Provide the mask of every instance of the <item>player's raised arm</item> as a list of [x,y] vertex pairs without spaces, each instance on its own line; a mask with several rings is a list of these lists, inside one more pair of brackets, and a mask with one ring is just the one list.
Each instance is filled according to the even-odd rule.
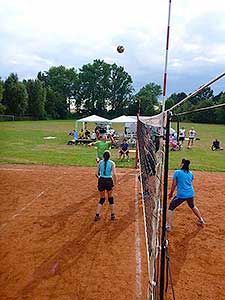
[[110,134],[109,136],[111,145],[114,144],[114,139],[112,135]]

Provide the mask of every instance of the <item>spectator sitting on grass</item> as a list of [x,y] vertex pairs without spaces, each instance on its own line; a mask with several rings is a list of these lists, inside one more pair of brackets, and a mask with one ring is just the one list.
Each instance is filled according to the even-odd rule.
[[82,128],[79,132],[79,134],[78,138],[80,139],[84,139],[85,138],[85,134],[83,129]]
[[213,143],[211,147],[212,151],[218,150],[222,150],[224,149],[220,146],[220,142],[216,139],[213,141]]
[[120,145],[121,149],[119,151],[119,158],[120,160],[122,156],[124,159],[126,154],[128,160],[129,162],[129,151],[128,147],[129,149],[129,143],[128,145],[127,140],[125,137],[123,141]]

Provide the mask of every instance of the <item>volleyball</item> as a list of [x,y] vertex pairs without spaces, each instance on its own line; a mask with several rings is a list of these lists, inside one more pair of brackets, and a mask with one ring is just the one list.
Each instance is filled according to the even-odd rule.
[[119,53],[123,53],[125,49],[124,48],[122,45],[118,45],[120,46],[117,46],[117,52]]

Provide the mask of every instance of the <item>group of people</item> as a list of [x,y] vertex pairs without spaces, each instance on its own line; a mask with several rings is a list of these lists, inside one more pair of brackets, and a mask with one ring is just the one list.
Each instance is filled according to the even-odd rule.
[[[182,127],[179,131],[179,135],[177,140],[177,136],[176,132],[170,134],[169,139],[169,144],[172,151],[176,151],[181,149],[185,140],[186,136],[186,131],[184,127]],[[193,146],[196,134],[197,134],[193,126],[188,132],[188,149],[189,149]]]
[[[113,189],[117,182],[117,178],[115,162],[109,159],[111,155],[109,150],[114,143],[113,135],[109,135],[109,141],[107,141],[107,135],[103,134],[98,141],[92,142],[87,145],[90,147],[95,146],[97,149],[97,154],[96,161],[98,165],[96,173],[96,177],[98,178],[98,187],[99,195],[100,199],[97,208],[96,214],[94,220],[96,221],[100,220],[101,212],[102,207],[105,201],[106,195],[107,193],[108,201],[110,206],[111,212],[111,220],[115,220],[116,215],[115,214],[114,204]],[[127,156],[129,161],[129,145],[125,137],[120,145],[119,156],[119,160],[123,157]]]
[[[180,169],[175,171],[173,176],[173,180],[169,194],[169,198],[173,198],[169,204],[167,220],[166,229],[169,233],[171,230],[171,223],[173,214],[175,209],[183,203],[186,202],[194,214],[197,218],[199,224],[204,226],[205,222],[198,208],[195,204],[194,199],[194,189],[192,184],[194,177],[192,173],[189,168],[190,164],[190,161],[186,159],[182,159],[180,166]],[[101,211],[107,195],[108,201],[110,206],[111,216],[111,220],[115,220],[116,217],[115,212],[115,207],[113,193],[114,186],[116,185],[118,180],[116,170],[116,166],[114,162],[110,158],[110,154],[109,150],[105,150],[103,154],[103,158],[98,162],[98,166],[96,172],[96,176],[98,179],[99,202],[98,203],[96,213],[94,220],[99,221],[101,217]],[[176,195],[173,197],[175,191],[176,189]]]
[[[177,140],[177,136],[176,132],[170,134],[169,139],[169,144],[172,151],[176,151],[181,149],[185,140],[186,134],[185,128],[183,126],[179,131],[179,135]],[[188,137],[188,148],[190,149],[193,145],[196,133],[196,132],[193,127],[189,130]]]
[[[180,150],[182,147],[184,143],[186,136],[186,131],[184,127],[182,127],[179,131],[178,141],[177,138],[177,137],[175,133],[171,133],[169,139],[169,144],[172,151]],[[187,148],[190,149],[191,149],[194,144],[194,139],[195,141],[197,133],[194,128],[195,127],[191,127],[191,128],[188,132],[188,141]],[[213,151],[216,150],[223,150],[223,149],[220,145],[220,143],[217,139],[213,141],[211,148]]]
[[[115,162],[110,159],[111,155],[109,150],[114,143],[113,135],[109,135],[109,140],[107,140],[107,135],[103,134],[99,139],[88,144],[89,147],[95,146],[97,149],[97,155],[96,160],[97,164],[96,175],[98,182],[97,186],[99,193],[99,200],[94,221],[99,221],[101,217],[101,211],[107,197],[109,203],[111,215],[111,220],[115,220],[116,216],[113,192],[118,180],[116,170]],[[182,159],[180,166],[180,170],[175,171],[173,177],[173,181],[171,186],[171,190],[169,194],[169,198],[173,198],[169,205],[166,229],[167,231],[171,231],[171,221],[175,209],[184,202],[186,202],[198,219],[199,224],[204,225],[205,223],[198,208],[197,207],[194,202],[194,189],[192,183],[194,177],[189,168],[190,164],[190,161],[186,159]],[[119,155],[119,159],[126,156],[129,160],[129,145],[125,137],[120,145]],[[196,133],[192,127],[189,133],[189,137],[188,146],[193,144]],[[185,130],[182,126],[179,136],[179,142],[183,143],[185,138]],[[176,195],[173,197],[175,191],[176,189]],[[215,147],[219,146],[214,143]]]

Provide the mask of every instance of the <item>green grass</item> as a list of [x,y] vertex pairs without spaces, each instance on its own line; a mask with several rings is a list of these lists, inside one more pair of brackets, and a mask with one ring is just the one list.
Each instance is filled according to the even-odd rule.
[[[28,121],[6,122],[0,122],[0,163],[42,164],[55,165],[96,166],[95,160],[96,154],[96,149],[87,147],[86,145],[70,146],[66,144],[71,137],[67,135],[75,126],[74,120],[60,120],[58,121]],[[225,151],[211,151],[210,148],[213,138],[219,139],[225,148],[225,125],[216,125],[183,123],[185,124],[180,124],[188,130],[193,125],[198,134],[200,141],[197,140],[192,150],[188,150],[186,146],[187,142],[181,151],[173,152],[170,151],[170,169],[174,169],[179,167],[179,163],[182,158],[187,158],[191,160],[191,168],[195,170],[218,171],[225,171]],[[134,167],[135,163],[135,155],[133,152],[131,162],[123,161],[118,161],[117,156],[118,150],[112,148],[112,159],[115,160],[118,167]],[[115,125],[115,129],[122,132],[123,130],[121,125]],[[53,136],[57,138],[48,140],[43,138],[49,136]],[[95,124],[89,125],[91,130]],[[173,128],[176,129],[176,125],[172,124]]]
[[[225,126],[223,125],[203,124],[183,123],[179,125],[185,127],[187,133],[189,129],[193,126],[197,133],[197,135],[200,139],[199,141],[195,141],[192,149],[187,149],[187,141],[185,141],[184,146],[181,151],[170,151],[169,156],[169,168],[172,169],[179,168],[179,163],[183,157],[191,161],[191,170],[218,171],[225,172],[225,149],[222,151],[212,151],[211,149],[212,141],[216,138],[220,141],[222,146],[225,148]],[[176,125],[174,122],[172,126],[176,131]]]
[[[61,120],[59,121],[28,121],[6,122],[0,122],[0,163],[10,163],[33,164],[62,165],[91,166],[96,166],[95,158],[96,156],[96,149],[87,147],[87,145],[68,146],[67,143],[72,137],[67,134],[74,129],[75,123],[73,120]],[[118,151],[118,150],[112,148],[112,159],[116,161],[118,167],[134,167],[135,163],[135,155],[133,154],[131,159],[129,162],[125,161],[117,161]],[[52,136],[57,138],[47,140],[43,138],[48,136]],[[117,130],[121,129],[117,125]],[[89,127],[92,129],[94,125]]]

